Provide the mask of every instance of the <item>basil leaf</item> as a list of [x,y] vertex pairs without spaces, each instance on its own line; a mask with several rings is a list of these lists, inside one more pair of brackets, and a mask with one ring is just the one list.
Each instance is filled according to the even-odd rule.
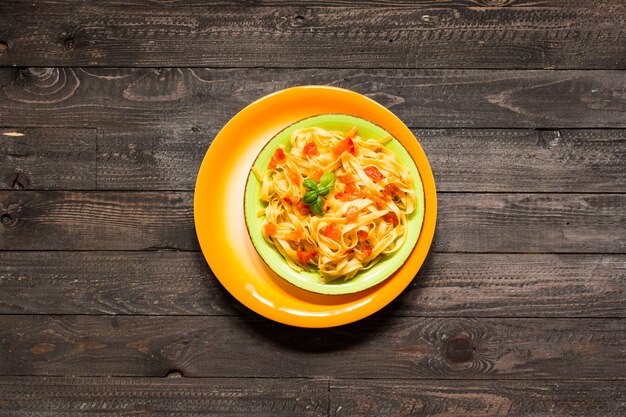
[[335,176],[332,172],[328,172],[321,177],[320,182],[320,186],[323,187],[327,188],[332,189],[335,183]]
[[330,188],[326,187],[318,187],[317,192],[320,196],[325,196],[329,194],[330,190]]
[[323,205],[323,201],[321,197],[317,197],[317,200],[310,206],[313,213],[320,216],[323,216],[323,212],[322,207]]
[[316,201],[318,197],[318,193],[314,190],[310,190],[305,193],[303,198],[303,202],[308,205],[311,205],[316,202]]
[[313,190],[317,189],[317,185],[315,181],[310,178],[308,178],[303,181],[303,186],[309,189]]

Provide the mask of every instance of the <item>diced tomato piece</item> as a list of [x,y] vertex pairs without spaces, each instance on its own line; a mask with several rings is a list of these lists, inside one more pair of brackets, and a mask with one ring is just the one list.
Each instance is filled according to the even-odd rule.
[[394,184],[386,184],[384,188],[384,193],[392,198],[400,195],[400,189]]
[[273,223],[269,223],[269,222],[265,224],[264,229],[266,236],[272,236],[276,233],[277,227]]
[[306,215],[310,214],[311,210],[310,207],[301,200],[297,202],[296,207],[296,208],[301,214]]
[[308,142],[304,147],[303,149],[303,153],[308,156],[315,156],[319,155],[319,151],[316,144],[312,142]]
[[368,236],[368,232],[365,230],[358,230],[357,235],[358,233],[359,241],[362,242],[363,242],[367,240]]
[[353,249],[349,249],[345,251],[344,254],[345,255],[347,255],[353,252],[355,250]]
[[310,176],[310,178],[317,182],[319,181],[323,174],[323,171],[321,170],[315,170]]
[[335,241],[339,241],[341,237],[341,235],[335,223],[331,223],[322,230],[322,235],[331,239]]
[[357,198],[364,198],[368,195],[359,188],[353,183],[348,183],[345,188],[343,192],[340,192],[335,195],[335,198],[341,201],[351,201]]
[[334,155],[338,156],[344,153],[342,152],[348,151],[351,155],[356,155],[356,151],[353,140],[349,137],[347,137],[342,141],[335,145],[332,150]]
[[338,177],[339,181],[345,184],[353,183],[355,182],[354,177],[350,174],[343,174]]
[[360,246],[362,246],[362,250],[365,256],[367,257],[371,256],[372,252],[372,250],[368,244],[364,243]]
[[373,166],[368,166],[364,168],[364,172],[375,182],[377,182],[384,178],[383,174],[375,167]]
[[301,177],[296,173],[290,172],[289,175],[290,179],[292,182],[294,184],[299,186],[301,181]]
[[394,226],[398,225],[399,221],[397,216],[394,212],[390,211],[383,216],[383,220],[394,225]]
[[306,265],[307,264],[317,255],[317,250],[312,250],[314,251],[298,251],[297,254],[298,259],[302,265]]
[[288,236],[288,240],[293,240],[298,241],[303,238],[304,234],[304,232],[302,228],[299,228],[295,230],[290,232]]
[[351,205],[346,212],[346,220],[349,222],[353,222],[357,220],[358,218],[358,209],[355,207]]
[[290,205],[294,204],[293,203],[293,201],[291,197],[289,196],[285,196],[283,199],[283,201]]
[[283,161],[286,159],[286,155],[283,149],[281,148],[277,148],[275,152],[270,161],[269,166],[270,169],[275,169],[278,163]]

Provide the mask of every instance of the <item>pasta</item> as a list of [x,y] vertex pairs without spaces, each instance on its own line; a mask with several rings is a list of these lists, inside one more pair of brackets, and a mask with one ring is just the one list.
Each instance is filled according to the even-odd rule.
[[351,279],[360,271],[370,268],[384,256],[396,251],[404,244],[408,217],[416,209],[416,196],[410,171],[397,162],[394,152],[384,145],[391,137],[380,140],[360,138],[356,127],[345,133],[313,127],[294,131],[291,135],[289,151],[282,145],[277,149],[264,173],[256,166],[252,171],[262,184],[260,198],[268,205],[257,214],[264,217],[262,234],[284,257],[289,266],[298,271],[317,268],[323,282],[329,282],[341,277]]

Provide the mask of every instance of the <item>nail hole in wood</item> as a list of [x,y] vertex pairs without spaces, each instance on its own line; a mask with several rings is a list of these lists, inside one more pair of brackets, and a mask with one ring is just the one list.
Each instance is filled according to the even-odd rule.
[[8,214],[2,214],[0,217],[0,221],[3,225],[8,226],[12,224],[13,224],[14,220],[12,216]]
[[73,38],[69,37],[65,39],[64,44],[66,48],[71,49],[75,46],[75,42],[74,42]]
[[295,17],[295,21],[298,23],[302,23],[306,20],[305,19],[303,16],[299,15],[298,15]]
[[461,363],[470,361],[473,357],[476,349],[474,345],[471,340],[466,337],[455,337],[450,339],[446,342],[445,351],[445,355],[448,361],[455,363]]
[[181,370],[176,369],[172,369],[174,370],[171,370],[166,374],[166,378],[180,378],[184,377],[184,375]]
[[8,45],[7,42],[3,41],[0,41],[0,54],[2,54],[8,49]]

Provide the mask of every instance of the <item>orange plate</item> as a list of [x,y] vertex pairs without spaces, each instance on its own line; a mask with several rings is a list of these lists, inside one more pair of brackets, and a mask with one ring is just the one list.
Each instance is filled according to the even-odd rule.
[[[215,138],[202,163],[196,184],[194,199],[194,214],[196,231],[202,251],[214,274],[231,294],[250,309],[272,320],[294,326],[317,328],[337,326],[353,322],[374,313],[389,303],[405,289],[419,270],[429,250],[434,233],[436,220],[436,195],[434,179],[427,159],[417,140],[399,118],[383,106],[358,93],[334,87],[318,86],[304,86],[283,90],[264,97],[250,104],[229,121]],[[283,128],[301,119],[324,113],[338,113],[349,114],[372,121],[387,130],[405,146],[417,164],[424,185],[425,207],[424,222],[417,245],[404,265],[391,277],[374,287],[358,293],[343,295],[325,295],[308,292],[292,285],[275,274],[259,257],[248,236],[244,219],[243,198],[246,180],[255,158],[264,145]]]

